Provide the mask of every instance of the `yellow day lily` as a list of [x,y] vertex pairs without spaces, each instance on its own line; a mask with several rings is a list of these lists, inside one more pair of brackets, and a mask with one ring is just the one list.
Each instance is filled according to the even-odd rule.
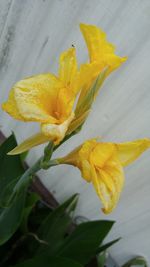
[[136,140],[132,142],[118,143],[108,143],[98,142],[96,139],[88,140],[65,157],[59,160],[59,164],[70,164],[75,166],[79,168],[84,179],[88,182],[92,182],[93,185],[98,195],[101,200],[104,207],[102,210],[106,214],[110,213],[115,207],[118,201],[123,187],[124,181],[124,175],[123,168],[137,159],[146,149],[150,148],[150,139],[146,139]]
[[[95,78],[100,74],[99,82],[98,85],[101,85],[106,73],[104,71],[107,66],[107,76],[111,71],[120,66],[125,59],[115,55],[113,46],[106,41],[105,34],[99,29],[96,26],[81,24],[80,27],[86,41],[88,47],[90,58],[90,63],[84,64],[78,69],[76,59],[75,48],[68,49],[68,50],[61,54],[59,72],[58,76],[48,73],[38,75],[27,78],[16,83],[11,90],[7,101],[2,106],[3,110],[10,114],[15,119],[27,122],[30,121],[34,121],[40,123],[42,131],[26,140],[12,151],[8,154],[19,154],[35,146],[52,140],[55,144],[59,144],[66,134],[69,134],[85,121],[90,109],[90,104],[85,108],[88,101],[92,101],[88,99],[84,100],[87,92],[88,92]],[[75,112],[73,110],[74,103],[77,95],[81,91]]]

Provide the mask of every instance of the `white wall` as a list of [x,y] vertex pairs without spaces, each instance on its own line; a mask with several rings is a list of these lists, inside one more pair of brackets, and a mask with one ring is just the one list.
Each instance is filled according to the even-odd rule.
[[[150,0],[85,0],[32,0],[0,0],[0,102],[6,100],[10,88],[18,79],[38,73],[57,70],[58,55],[73,44],[77,47],[79,62],[85,61],[87,57],[85,46],[78,27],[79,22],[90,23],[100,26],[107,32],[108,38],[112,43],[116,44],[118,53],[123,56],[128,55],[128,61],[106,81],[97,99],[87,122],[82,132],[67,143],[56,153],[60,155],[65,154],[81,142],[88,138],[100,135],[104,140],[120,142],[150,136]],[[126,184],[118,207],[111,215],[106,216],[101,213],[99,199],[95,194],[93,188],[82,179],[78,170],[71,167],[63,166],[40,173],[42,180],[61,202],[75,192],[81,193],[77,214],[93,219],[116,219],[117,223],[109,239],[120,236],[124,238],[110,250],[115,259],[120,263],[138,254],[144,255],[150,260],[150,161],[150,151],[148,151],[130,167],[126,168]],[[38,125],[31,123],[27,124],[19,123],[0,111],[0,128],[7,136],[13,129],[17,135],[19,142],[37,131]],[[34,162],[41,154],[43,147],[38,147],[32,151],[28,158],[30,163]]]

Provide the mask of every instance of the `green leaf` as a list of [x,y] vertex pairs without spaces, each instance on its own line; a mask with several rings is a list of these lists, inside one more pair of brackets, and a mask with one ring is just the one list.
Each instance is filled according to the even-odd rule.
[[66,238],[59,252],[58,253],[59,256],[67,257],[75,260],[81,263],[81,264],[85,264],[89,262],[92,257],[97,253],[98,248],[112,227],[114,223],[113,221],[91,221],[93,222],[88,222],[78,225],[74,231],[70,236]]
[[0,245],[4,244],[15,232],[19,226],[23,215],[23,212],[25,200],[26,191],[24,190],[25,191],[20,191],[14,198],[12,201],[10,206],[6,208],[4,208],[0,216]]
[[11,193],[14,186],[17,182],[19,179],[19,178],[24,171],[24,169],[22,165],[20,157],[16,155],[17,156],[8,156],[7,153],[17,145],[16,140],[14,135],[12,134],[0,147],[0,189],[1,187],[0,194],[0,207],[6,207],[8,204]]
[[39,202],[39,204],[38,202],[34,209],[35,210],[31,212],[30,217],[30,222],[36,230],[37,229],[39,228],[41,224],[50,213],[51,211],[52,213],[52,209],[44,204],[43,202]]
[[4,186],[4,187],[1,191],[0,196],[1,194],[0,199],[1,197],[0,202],[0,206],[3,208],[7,207],[11,204],[10,203],[12,196],[13,189],[18,181],[18,176],[15,180],[15,178],[10,182],[7,184],[6,185],[6,181],[2,181],[4,179],[1,179],[1,182],[3,182]]
[[83,267],[83,266],[76,262],[66,258],[56,258],[52,257],[45,253],[41,256],[38,256],[30,260],[25,261],[25,262],[15,265],[14,267],[46,267]]
[[124,267],[139,266],[148,267],[148,265],[145,258],[141,256],[138,256],[130,260],[126,263],[123,265],[121,266]]
[[23,232],[27,232],[28,230],[28,218],[31,212],[38,200],[40,200],[40,196],[35,193],[29,193],[31,194],[27,194],[26,200],[25,207],[23,211],[23,216],[21,224],[21,228]]
[[104,252],[100,254],[97,256],[97,263],[98,267],[104,267],[106,263],[106,252]]
[[114,240],[99,247],[97,251],[97,253],[100,253],[104,251],[110,247],[114,244],[118,242],[121,238],[118,238]]
[[[40,240],[44,240],[48,245],[48,248],[52,256],[58,250],[64,239],[64,235],[65,235],[68,229],[68,228],[72,221],[71,215],[74,210],[75,210],[77,203],[78,199],[78,195],[76,194],[71,197],[64,203],[57,208],[47,216],[41,225],[37,233],[37,237],[38,236]],[[42,251],[47,248],[47,246],[41,244],[37,252],[38,253]]]

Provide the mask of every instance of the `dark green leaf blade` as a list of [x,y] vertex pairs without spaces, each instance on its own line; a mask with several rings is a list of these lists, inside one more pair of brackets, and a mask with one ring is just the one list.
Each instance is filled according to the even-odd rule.
[[100,245],[112,227],[114,223],[113,221],[91,221],[93,222],[88,222],[80,224],[74,231],[64,242],[59,252],[58,253],[59,256],[66,257],[70,258],[81,263],[81,264],[85,264],[89,262],[92,257],[97,253],[97,250]]
[[14,233],[17,229],[18,228],[22,218],[23,214],[24,204],[25,202],[26,190],[22,190],[24,191],[21,191],[16,195],[12,201],[10,206],[6,208],[4,208],[0,216],[0,245],[4,244]]
[[[57,252],[57,251],[61,245],[64,240],[64,236],[66,233],[68,228],[71,223],[72,220],[71,215],[75,208],[77,204],[78,198],[78,194],[75,194],[66,201],[47,216],[40,227],[37,234],[40,239],[45,241],[48,245],[50,251],[52,255]],[[40,245],[40,246],[37,251],[37,253],[41,252],[42,251],[48,247],[44,245]]]
[[7,153],[17,145],[17,143],[14,135],[12,134],[9,138],[5,139],[7,140],[1,144],[0,149],[0,189],[1,187],[0,194],[0,207],[4,207],[8,205],[8,201],[11,194],[11,192],[14,186],[19,179],[19,178],[24,171],[20,157],[21,156],[15,155],[17,156],[8,156]]
[[69,259],[65,258],[56,258],[52,257],[45,253],[41,256],[38,256],[32,259],[16,265],[13,267],[84,267],[81,264]]
[[117,239],[111,241],[103,245],[98,248],[97,253],[100,253],[104,251],[119,241],[121,238],[117,238]]
[[29,193],[27,194],[25,206],[23,212],[23,217],[21,222],[21,226],[20,226],[22,231],[24,232],[28,232],[28,218],[31,212],[38,200],[40,200],[40,196],[35,193],[31,192],[33,193]]

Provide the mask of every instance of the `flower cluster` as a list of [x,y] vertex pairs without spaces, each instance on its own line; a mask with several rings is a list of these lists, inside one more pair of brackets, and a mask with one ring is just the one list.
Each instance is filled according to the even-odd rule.
[[[18,154],[30,149],[35,146],[51,141],[57,146],[62,142],[80,130],[89,113],[92,104],[103,82],[110,73],[119,67],[122,63],[126,61],[126,57],[120,57],[115,54],[115,47],[107,41],[105,33],[96,26],[81,24],[80,28],[87,46],[89,55],[89,61],[78,66],[76,56],[76,52],[74,47],[70,48],[60,55],[59,68],[58,75],[47,73],[41,74],[27,78],[16,83],[11,90],[7,101],[2,106],[3,110],[10,114],[15,119],[27,122],[32,121],[40,123],[40,132],[26,140],[9,153],[11,155]],[[141,155],[146,149],[150,147],[150,139],[144,139],[120,144],[99,142],[95,139],[89,140],[81,145],[68,155],[58,160],[58,164],[70,164],[78,167],[81,171],[83,178],[88,182],[92,182],[95,189],[104,206],[103,211],[108,214],[113,210],[117,203],[124,184],[124,176],[123,167],[128,165]]]

